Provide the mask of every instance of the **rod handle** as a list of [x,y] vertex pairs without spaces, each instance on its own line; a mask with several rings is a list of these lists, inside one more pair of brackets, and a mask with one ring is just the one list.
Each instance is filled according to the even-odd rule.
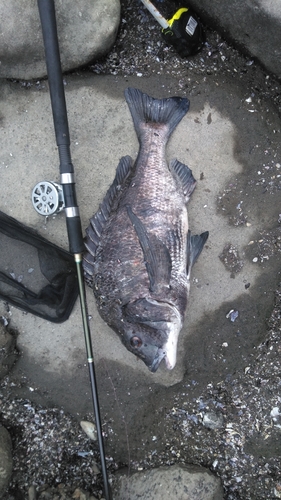
[[[61,66],[57,28],[55,9],[54,2],[46,0],[37,0],[41,23],[45,50],[45,54],[48,77],[49,83],[52,108],[57,145],[66,144],[70,144],[70,139],[68,123],[65,97]],[[61,75],[59,79],[57,75]]]

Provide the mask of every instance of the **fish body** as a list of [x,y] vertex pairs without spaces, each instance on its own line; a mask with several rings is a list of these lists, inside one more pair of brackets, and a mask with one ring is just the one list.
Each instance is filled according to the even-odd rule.
[[91,219],[87,229],[85,243],[86,249],[83,259],[85,280],[93,289],[100,315],[111,328],[117,332],[126,348],[141,358],[152,372],[156,371],[162,359],[165,358],[167,369],[175,367],[178,336],[183,324],[188,300],[191,268],[201,251],[208,236],[207,232],[201,235],[191,236],[188,225],[187,203],[195,187],[196,183],[191,171],[186,165],[174,160],[168,166],[165,153],[166,145],[170,135],[188,110],[189,102],[187,98],[174,97],[166,99],[155,99],[136,89],[128,88],[124,94],[133,119],[140,146],[135,164],[129,156],[123,157],[118,165],[115,178],[97,212]]

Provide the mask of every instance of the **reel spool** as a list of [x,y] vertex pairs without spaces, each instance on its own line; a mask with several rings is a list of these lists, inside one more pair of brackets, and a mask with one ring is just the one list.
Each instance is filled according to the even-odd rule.
[[47,216],[61,212],[65,206],[62,187],[58,184],[54,182],[46,181],[42,181],[35,185],[32,191],[32,204],[34,208],[40,215]]

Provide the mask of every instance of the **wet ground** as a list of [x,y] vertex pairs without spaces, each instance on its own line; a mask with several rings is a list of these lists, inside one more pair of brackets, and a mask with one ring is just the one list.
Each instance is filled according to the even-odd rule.
[[[207,44],[201,53],[189,60],[182,60],[162,42],[158,27],[140,4],[124,1],[123,5],[122,24],[116,44],[107,58],[69,77],[86,80],[98,74],[125,78],[125,84],[139,86],[152,95],[160,81],[167,95],[188,95],[194,115],[193,125],[198,131],[198,142],[192,145],[187,142],[186,151],[191,165],[202,160],[205,143],[212,153],[199,168],[198,185],[189,213],[195,231],[210,230],[210,236],[205,252],[216,256],[212,265],[197,262],[200,269],[194,273],[189,310],[188,334],[182,335],[179,348],[183,376],[173,385],[149,382],[145,375],[117,362],[100,359],[97,366],[107,456],[110,473],[125,465],[131,471],[180,461],[206,466],[222,479],[226,500],[263,500],[267,498],[281,498],[280,445],[281,404],[280,399],[280,281],[281,217],[280,196],[281,178],[280,129],[280,84],[252,61],[229,46],[214,32],[207,29]],[[4,379],[0,394],[2,405],[1,421],[12,434],[15,453],[15,471],[7,500],[26,498],[28,487],[34,483],[44,492],[49,488],[50,498],[64,493],[68,499],[77,487],[101,497],[101,480],[94,470],[93,459],[98,463],[98,450],[83,435],[79,427],[78,418],[92,419],[88,394],[76,394],[77,399],[86,400],[80,415],[68,415],[69,403],[54,375],[50,376],[45,393],[41,379],[41,390],[32,392],[19,370]],[[223,182],[219,183],[218,165],[222,156],[226,159],[234,158],[235,169],[222,174]],[[197,221],[196,210],[198,203],[206,205],[205,213]],[[194,316],[199,295],[202,308],[199,321]],[[58,399],[62,401],[63,408],[51,408]],[[75,392],[75,381],[69,378],[70,391]],[[115,90],[105,86],[103,91],[113,94]],[[26,87],[36,84],[21,82]],[[85,386],[89,383],[85,372]]]

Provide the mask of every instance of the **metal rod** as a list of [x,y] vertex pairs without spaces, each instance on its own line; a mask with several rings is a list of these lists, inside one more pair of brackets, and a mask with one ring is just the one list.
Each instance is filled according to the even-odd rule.
[[89,323],[86,301],[86,292],[83,278],[82,263],[82,253],[84,250],[81,223],[76,197],[74,177],[74,168],[71,160],[70,147],[70,140],[66,105],[60,58],[55,11],[54,0],[37,0],[41,23],[44,43],[52,109],[56,139],[60,160],[60,167],[61,181],[64,195],[66,220],[70,252],[73,253],[76,264],[79,289],[80,302],[90,379],[100,456],[104,487],[104,493],[106,500],[111,500],[111,494],[109,486],[106,465],[98,396]]
[[156,8],[150,1],[151,0],[141,0],[142,2],[150,12],[159,24],[165,29],[169,27],[170,26],[166,19],[164,18]]

